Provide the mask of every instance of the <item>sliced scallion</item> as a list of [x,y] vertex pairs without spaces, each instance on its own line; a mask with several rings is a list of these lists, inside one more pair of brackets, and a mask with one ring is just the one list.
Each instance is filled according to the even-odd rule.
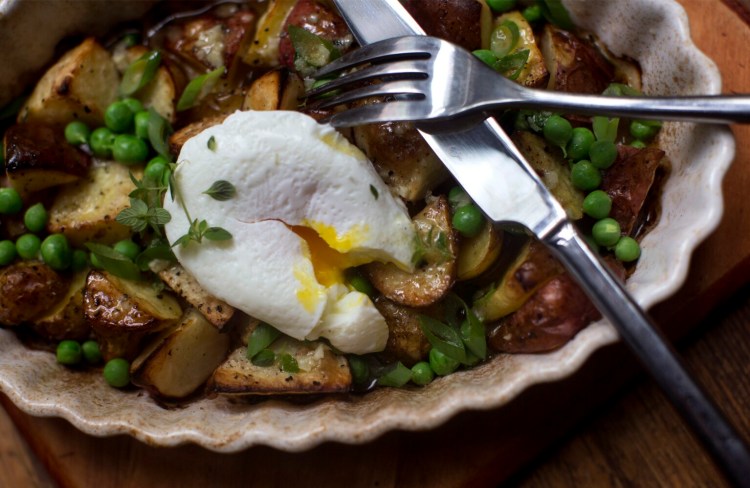
[[397,363],[380,376],[377,381],[378,385],[394,387],[402,387],[410,381],[412,376],[412,371],[400,362]]
[[524,49],[499,59],[496,65],[496,70],[501,73],[509,79],[516,80],[525,67],[529,57],[530,52],[528,49]]
[[153,109],[149,109],[148,130],[149,142],[156,152],[170,162],[173,160],[172,156],[169,149],[168,139],[172,132],[172,129],[168,121],[161,116]]
[[212,91],[217,81],[225,73],[225,69],[223,66],[199,76],[190,81],[183,92],[175,108],[179,111],[183,111],[193,107]]
[[155,50],[147,53],[140,57],[127,68],[120,84],[119,91],[122,96],[129,96],[134,94],[149,83],[154,78],[161,63],[161,53]]
[[265,323],[260,323],[253,331],[248,341],[247,355],[248,359],[254,358],[258,353],[267,348],[280,336],[280,332],[271,326]]
[[287,353],[283,353],[279,355],[279,361],[281,370],[287,373],[298,373],[300,370],[299,366],[295,358],[291,355]]
[[93,243],[86,243],[86,247],[95,255],[99,263],[104,270],[116,276],[130,280],[141,280],[141,273],[139,267],[125,255],[116,251],[112,248],[103,244]]
[[490,47],[492,52],[499,58],[501,58],[511,53],[517,45],[520,38],[520,33],[518,25],[514,22],[506,19],[501,25],[494,29],[491,35]]
[[466,353],[464,344],[457,330],[439,321],[424,315],[420,315],[420,324],[421,328],[431,345],[445,355],[455,360],[463,363],[466,358]]

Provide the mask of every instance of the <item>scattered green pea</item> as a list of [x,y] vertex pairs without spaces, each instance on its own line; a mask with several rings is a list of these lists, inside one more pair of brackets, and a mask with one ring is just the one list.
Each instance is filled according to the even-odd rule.
[[63,340],[58,345],[56,351],[56,358],[58,363],[66,365],[75,365],[81,362],[82,356],[82,351],[81,346],[77,341],[71,340]]
[[0,241],[0,266],[5,266],[9,264],[16,258],[17,252],[15,243],[9,240]]
[[429,364],[431,368],[437,375],[444,376],[449,374],[456,370],[460,363],[444,354],[434,347],[430,350],[429,357]]
[[620,240],[621,230],[619,223],[613,218],[608,217],[600,220],[595,223],[592,228],[592,234],[595,240],[599,245],[607,247],[612,247]]
[[62,234],[57,233],[50,235],[44,239],[41,245],[41,255],[43,260],[47,265],[56,270],[62,270],[66,269],[71,265],[72,257],[72,252],[66,237]]
[[123,133],[132,130],[134,121],[134,114],[127,102],[121,101],[116,101],[109,105],[105,111],[104,116],[105,126],[115,133]]
[[499,13],[506,12],[514,8],[516,4],[516,0],[487,0],[487,4],[493,12]]
[[86,252],[79,249],[73,251],[71,262],[71,269],[76,272],[84,270],[88,265],[88,256]]
[[144,162],[148,156],[149,150],[148,146],[144,140],[132,134],[120,134],[115,137],[112,149],[113,156],[116,161],[125,164],[135,164]]
[[130,239],[126,239],[118,242],[113,246],[114,250],[124,255],[130,259],[134,261],[141,251],[141,247]]
[[589,160],[581,160],[573,165],[571,171],[571,180],[574,186],[579,189],[585,191],[590,191],[596,189],[601,183],[602,179],[599,171]]
[[595,137],[593,133],[590,129],[583,127],[577,127],[572,130],[572,135],[567,147],[567,156],[574,161],[579,161],[588,157],[590,148],[595,141]]
[[557,146],[565,147],[572,137],[573,129],[569,121],[558,115],[553,115],[548,118],[544,126],[543,132],[545,139]]
[[0,188],[0,214],[7,214],[5,215],[15,214],[21,211],[23,207],[23,202],[18,192],[13,187]]
[[88,364],[97,364],[101,362],[102,358],[100,347],[96,341],[92,340],[86,340],[81,346],[83,357]]
[[428,384],[433,381],[434,377],[434,373],[429,363],[425,361],[422,361],[417,363],[411,368],[412,372],[412,382],[418,385],[423,386]]
[[21,258],[26,260],[37,259],[39,255],[41,244],[40,238],[34,234],[27,233],[19,237],[16,242],[16,252]]
[[462,187],[456,186],[451,189],[448,194],[448,200],[451,207],[454,210],[462,206],[472,203],[472,200]]
[[118,388],[122,388],[126,386],[130,383],[130,375],[129,371],[130,365],[128,361],[122,358],[115,358],[108,361],[105,365],[103,371],[103,375],[106,382],[111,386]]
[[628,236],[620,238],[615,247],[615,257],[619,260],[625,262],[631,262],[636,260],[640,257],[641,251],[639,244],[636,240]]
[[484,217],[478,207],[474,204],[467,204],[456,209],[452,219],[452,226],[462,235],[469,238],[477,235],[481,230],[484,225]]
[[541,8],[537,3],[526,8],[522,12],[523,17],[530,23],[536,23],[542,19],[543,15]]
[[148,123],[150,115],[150,111],[140,111],[135,114],[134,119],[135,131],[135,135],[141,138],[145,139],[149,139],[148,130]]
[[635,120],[631,122],[629,129],[631,135],[636,139],[642,141],[648,141],[654,137],[658,131],[658,127],[653,126],[643,122]]
[[30,232],[39,233],[45,229],[48,217],[48,214],[42,203],[36,203],[27,209],[24,215],[24,224]]
[[94,155],[99,158],[108,159],[112,157],[112,148],[114,144],[115,134],[109,129],[105,127],[101,127],[94,130],[91,134],[89,140],[89,145]]
[[121,102],[127,106],[133,114],[144,111],[144,107],[141,102],[137,99],[130,97],[121,100]]
[[590,217],[597,219],[602,219],[608,216],[611,210],[612,204],[612,199],[607,193],[601,190],[594,190],[585,197],[583,201],[583,212]]
[[68,143],[76,146],[85,144],[88,142],[91,131],[85,123],[81,121],[73,121],[66,125],[64,131],[64,135]]
[[609,168],[615,161],[617,157],[617,149],[615,144],[610,141],[596,141],[591,146],[589,152],[590,161],[596,168],[603,169]]

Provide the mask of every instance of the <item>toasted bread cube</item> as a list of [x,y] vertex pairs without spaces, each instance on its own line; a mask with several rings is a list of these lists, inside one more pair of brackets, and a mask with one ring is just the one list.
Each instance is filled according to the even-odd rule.
[[220,329],[231,319],[234,314],[235,310],[232,306],[221,300],[207,293],[193,276],[179,264],[174,264],[156,273],[160,278],[174,291],[181,296],[201,313],[211,324]]

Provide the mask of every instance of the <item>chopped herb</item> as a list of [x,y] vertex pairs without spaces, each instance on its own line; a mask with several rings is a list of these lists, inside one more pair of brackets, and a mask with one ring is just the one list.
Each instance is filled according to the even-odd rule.
[[125,255],[116,251],[112,248],[103,244],[93,243],[86,243],[86,247],[95,255],[99,263],[104,270],[114,275],[125,279],[134,280],[140,280],[142,276],[139,267]]
[[173,131],[168,121],[151,108],[149,109],[148,132],[149,141],[151,145],[157,153],[169,161],[173,161],[169,146],[168,140]]
[[399,361],[392,366],[391,368],[386,370],[377,380],[378,385],[394,387],[402,387],[410,381],[412,377],[412,371]]
[[161,55],[159,51],[154,50],[147,53],[140,57],[127,68],[123,76],[119,89],[121,96],[127,96],[132,95],[148,84],[154,77],[161,63]]
[[209,189],[202,193],[209,195],[214,199],[220,201],[225,201],[230,199],[234,197],[236,193],[236,189],[233,184],[225,180],[218,180],[213,183]]
[[192,108],[197,104],[212,91],[218,80],[226,71],[224,66],[223,66],[199,76],[190,81],[183,92],[176,106],[177,111],[183,111]]
[[228,231],[220,227],[210,227],[206,220],[201,220],[195,219],[191,221],[190,228],[187,233],[176,240],[173,246],[179,245],[186,246],[192,241],[199,243],[202,243],[203,238],[214,241],[220,241],[229,240],[233,237]]
[[151,262],[155,260],[162,260],[170,262],[175,262],[176,258],[171,248],[166,240],[159,238],[155,239],[136,257],[135,262],[142,271],[147,271]]
[[420,315],[420,326],[431,345],[442,353],[450,358],[463,363],[466,359],[466,353],[464,345],[458,331],[454,328],[437,320],[425,315]]
[[287,353],[279,354],[279,359],[281,370],[288,373],[298,373],[300,370],[298,363],[294,357]]
[[246,357],[252,359],[263,350],[266,349],[281,335],[279,331],[266,323],[260,323],[253,331],[248,341]]
[[371,184],[370,187],[370,191],[375,199],[376,200],[378,200],[379,196],[379,193],[376,187]]
[[209,149],[212,151],[216,151],[217,145],[216,140],[214,136],[211,136],[208,141],[207,144],[208,149]]
[[525,67],[529,57],[530,52],[527,48],[514,53],[510,54],[499,59],[495,66],[496,70],[511,80],[516,80]]
[[171,221],[171,216],[168,211],[162,208],[150,206],[140,199],[134,198],[130,198],[130,207],[123,210],[116,216],[116,221],[131,228],[134,232],[143,232],[150,226],[160,236],[162,231],[158,228]]

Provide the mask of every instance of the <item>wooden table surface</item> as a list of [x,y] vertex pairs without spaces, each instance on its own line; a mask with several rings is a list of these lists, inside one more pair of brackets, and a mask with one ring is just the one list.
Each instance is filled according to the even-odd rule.
[[[328,443],[304,453],[290,454],[259,446],[233,455],[216,454],[192,445],[166,449],[149,447],[128,437],[96,438],[82,434],[61,419],[33,418],[19,411],[2,394],[0,414],[0,487],[20,487],[269,486],[496,486],[500,484],[534,487],[627,486],[726,486],[720,474],[651,381],[644,376],[620,344],[597,351],[578,373],[563,381],[531,388],[509,405],[491,411],[461,413],[441,427],[427,432],[392,432],[366,445],[354,446]],[[677,295],[651,311],[660,325],[678,341],[688,366],[744,437],[750,440],[750,285],[750,203],[746,197],[750,179],[750,127],[732,127],[737,141],[737,157],[724,183],[726,208],[721,226],[696,252],[689,278]],[[690,15],[692,35],[699,47],[717,62],[722,72],[725,92],[750,92],[750,29],[746,22],[750,17],[737,0],[680,0]]]

